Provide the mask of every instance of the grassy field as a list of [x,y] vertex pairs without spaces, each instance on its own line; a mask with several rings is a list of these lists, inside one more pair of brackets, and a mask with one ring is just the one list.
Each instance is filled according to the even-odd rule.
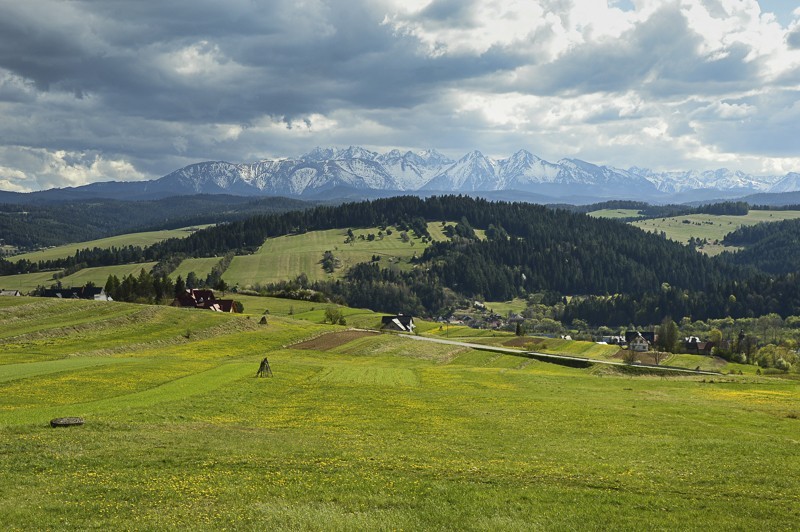
[[618,219],[619,218],[634,218],[643,216],[638,209],[602,209],[604,210],[593,211],[588,213],[589,215],[594,217]]
[[[381,319],[386,313],[377,312],[367,309],[358,309],[327,303],[319,303],[278,298],[237,294],[231,296],[244,305],[244,313],[257,317],[267,312],[268,317],[275,316],[290,318],[318,323],[322,323],[325,317],[325,311],[332,307],[338,309],[345,318],[349,327],[376,329],[380,327]],[[415,319],[418,331],[425,331],[439,327],[436,323]]]
[[[275,303],[268,326],[259,325],[254,317],[116,303],[3,298],[0,309],[0,521],[8,529],[258,529],[281,530],[425,529],[520,530],[555,529],[794,529],[800,517],[800,462],[797,458],[800,400],[797,383],[767,377],[681,378],[639,377],[563,367],[512,356],[413,341],[390,335],[319,336],[344,329],[280,317]],[[50,429],[48,419],[59,416],[84,416],[84,427]],[[255,379],[258,361],[268,355],[275,377]]]
[[[109,275],[115,275],[121,279],[128,274],[138,275],[143,267],[147,272],[157,263],[150,263],[132,264],[91,268],[82,269],[71,275],[62,278],[61,282],[63,287],[82,286],[89,282],[93,282],[97,286],[104,286]],[[24,293],[32,291],[39,286],[49,287],[57,281],[53,278],[55,271],[6,276],[0,276],[0,288],[7,289],[17,289]]]
[[[723,216],[699,214],[666,218],[651,219],[631,222],[635,226],[646,231],[658,233],[664,232],[668,238],[685,243],[691,238],[707,239],[711,243],[715,241],[721,241],[725,235],[743,226],[752,225],[763,222],[775,222],[783,220],[800,218],[800,211],[764,211],[750,210],[746,216]],[[724,246],[711,244],[703,249],[706,253],[713,255],[725,250]]]
[[42,272],[14,275],[0,276],[0,288],[5,289],[14,289],[19,290],[23,293],[27,293],[40,285],[48,287],[55,282],[53,277],[56,272],[51,271]]
[[169,275],[174,281],[179,275],[185,280],[188,274],[193,271],[199,279],[205,279],[215,265],[220,262],[220,257],[212,257],[210,258],[193,258],[183,260],[178,267]]
[[[450,239],[444,233],[444,227],[447,225],[456,225],[457,222],[451,221],[446,222],[430,222],[426,225],[431,238],[435,241],[445,241]],[[485,240],[486,238],[484,230],[478,229],[474,229],[476,236],[481,240]]]
[[[410,268],[410,259],[416,254],[421,254],[427,246],[418,239],[413,238],[407,243],[402,242],[399,230],[392,228],[393,233],[381,239],[377,238],[378,228],[354,229],[355,241],[345,244],[347,229],[337,229],[270,238],[264,244],[254,255],[236,256],[223,277],[230,286],[249,287],[258,283],[262,284],[295,278],[300,272],[305,273],[312,280],[317,280],[341,276],[351,266],[360,262],[369,262],[374,254],[380,256],[380,264],[384,267],[393,264],[400,268]],[[329,249],[340,262],[340,267],[332,274],[327,274],[321,266],[322,254]],[[359,240],[358,236],[370,234],[376,235],[375,241]]]
[[113,247],[137,246],[145,247],[170,238],[182,238],[188,236],[195,230],[206,226],[194,226],[196,227],[168,230],[133,233],[84,242],[70,244],[13,256],[10,260],[17,260],[26,259],[32,262],[65,258],[74,255],[77,250],[88,248],[98,248],[107,249]]
[[510,312],[520,314],[527,308],[527,303],[526,299],[516,298],[514,300],[503,302],[485,302],[486,308],[505,317]]

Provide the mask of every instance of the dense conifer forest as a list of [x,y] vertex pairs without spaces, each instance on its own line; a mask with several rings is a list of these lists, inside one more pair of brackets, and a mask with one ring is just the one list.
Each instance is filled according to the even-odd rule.
[[752,265],[765,272],[775,274],[785,274],[795,272],[800,268],[800,220],[786,220],[780,222],[762,223],[752,226],[743,227],[725,236],[723,243],[729,246],[739,246],[745,248],[738,252],[731,254],[726,254],[721,258],[735,264]]

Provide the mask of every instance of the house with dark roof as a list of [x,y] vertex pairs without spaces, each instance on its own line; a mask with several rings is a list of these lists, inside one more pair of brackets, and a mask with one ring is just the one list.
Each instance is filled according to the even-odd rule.
[[401,314],[391,316],[383,316],[381,319],[381,330],[390,330],[404,332],[414,332],[415,326],[412,316],[403,315]]
[[625,331],[625,343],[627,343],[629,349],[638,352],[646,352],[656,343],[657,337],[657,333],[652,332]]
[[204,308],[210,302],[215,302],[215,297],[212,290],[204,289],[187,289],[182,293],[180,294],[173,300],[172,305],[182,307]]
[[84,286],[80,287],[58,288],[44,289],[43,297],[59,298],[64,299],[79,299],[105,301],[110,301],[113,299],[106,294],[103,287],[89,286]]
[[707,341],[702,341],[697,337],[689,337],[684,339],[684,352],[691,354],[697,354],[710,356],[715,345],[713,342]]
[[170,305],[178,307],[195,308],[210,310],[217,312],[225,312],[230,313],[235,312],[235,301],[230,299],[216,299],[212,290],[206,289],[186,289],[184,293],[179,294]]
[[628,344],[628,349],[637,352],[645,352],[650,349],[651,343],[640,334],[633,338]]
[[625,342],[629,344],[633,340],[640,336],[646,340],[651,345],[655,343],[657,339],[656,333],[652,332],[625,331]]

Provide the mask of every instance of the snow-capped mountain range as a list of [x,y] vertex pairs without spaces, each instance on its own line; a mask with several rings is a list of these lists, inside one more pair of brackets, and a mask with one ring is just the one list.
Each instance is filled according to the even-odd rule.
[[360,199],[401,194],[429,195],[447,193],[479,195],[492,199],[531,201],[542,203],[592,203],[613,199],[630,199],[656,203],[685,203],[737,198],[760,193],[785,193],[800,190],[800,173],[791,172],[783,176],[756,176],[725,169],[712,171],[658,172],[636,166],[625,169],[597,165],[576,159],[564,159],[551,163],[525,150],[518,151],[507,158],[495,159],[474,150],[455,161],[435,150],[376,153],[361,147],[352,146],[346,149],[316,148],[303,156],[240,164],[218,161],[192,164],[156,180],[137,182],[106,182],[65,189],[55,189],[25,194],[0,191],[0,200],[7,202],[93,198],[136,199],[151,199],[190,194],[230,194],[246,196],[284,196],[315,200]]
[[548,195],[557,198],[586,195],[602,198],[628,198],[650,200],[701,191],[743,195],[759,192],[783,192],[800,190],[800,174],[790,173],[785,176],[756,176],[725,169],[702,172],[655,172],[644,168],[632,167],[626,170],[607,166],[600,166],[576,159],[562,159],[555,163],[548,162],[525,150],[520,150],[504,160],[487,157],[475,150],[455,161],[434,150],[379,153],[352,146],[346,149],[318,148],[297,158],[266,160],[250,164],[235,164],[224,162],[203,162],[182,168],[152,183],[160,188],[164,186],[196,193],[228,193],[254,195],[318,196],[326,191],[337,189],[432,193],[471,193],[501,191],[518,191]]

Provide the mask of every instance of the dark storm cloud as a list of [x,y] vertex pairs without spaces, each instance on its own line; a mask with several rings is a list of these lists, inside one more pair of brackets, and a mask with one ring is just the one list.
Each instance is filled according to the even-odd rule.
[[655,13],[647,20],[615,39],[607,38],[598,42],[576,47],[552,63],[533,66],[518,87],[536,94],[614,92],[633,90],[658,96],[682,94],[712,94],[748,84],[758,65],[745,61],[749,48],[739,44],[732,46],[724,57],[717,59],[702,56],[699,52],[702,37],[691,29],[684,14],[675,5],[665,7]]
[[[473,147],[504,154],[543,141],[558,158],[558,145],[575,150],[576,138],[608,126],[631,127],[626,122],[657,118],[659,103],[692,97],[711,101],[729,92],[757,89],[764,62],[747,43],[735,42],[716,55],[702,55],[704,37],[687,21],[688,12],[673,1],[644,20],[634,22],[619,38],[587,35],[554,54],[551,44],[582,29],[566,28],[575,9],[572,0],[541,1],[546,18],[536,15],[510,39],[493,25],[524,4],[498,0],[498,21],[486,16],[486,4],[475,0],[435,0],[415,12],[396,0],[293,0],[26,0],[0,3],[0,144],[0,165],[8,176],[37,175],[38,185],[57,183],[60,175],[41,168],[64,168],[65,183],[123,177],[129,162],[131,178],[162,175],[181,165],[204,159],[250,160],[260,157],[298,154],[316,144],[372,144],[376,147],[438,147],[457,156]],[[585,130],[540,130],[536,105],[574,106]],[[498,119],[476,103],[533,95],[549,102],[507,106],[535,127],[507,126],[515,120]],[[582,96],[634,93],[643,102],[577,110]],[[715,112],[724,112],[706,102],[680,109],[687,116],[702,116],[710,125],[702,132],[712,139]],[[765,122],[755,130],[764,136],[773,126],[789,139],[796,126]],[[668,131],[694,134],[695,128],[669,116]],[[798,73],[785,70],[776,77],[783,86],[793,86]],[[766,97],[749,106],[768,115],[772,107]],[[799,47],[797,31],[786,36],[786,47]],[[720,3],[712,13],[725,16]],[[749,128],[738,134],[746,140]]]
[[[514,63],[497,57],[475,60],[467,58],[430,58],[416,54],[408,37],[396,36],[390,27],[380,24],[386,13],[371,7],[369,2],[344,2],[334,8],[323,3],[298,4],[290,1],[260,3],[244,2],[124,2],[74,3],[80,9],[62,10],[64,15],[43,23],[30,8],[0,8],[0,32],[9,37],[0,39],[0,65],[34,82],[42,90],[64,90],[80,95],[96,93],[108,107],[137,116],[192,122],[214,120],[242,122],[263,114],[294,117],[309,113],[326,113],[341,106],[374,107],[409,107],[424,101],[439,83],[479,76]],[[217,53],[221,68],[215,73],[181,76],[167,67],[163,61],[194,46],[214,61]]]

